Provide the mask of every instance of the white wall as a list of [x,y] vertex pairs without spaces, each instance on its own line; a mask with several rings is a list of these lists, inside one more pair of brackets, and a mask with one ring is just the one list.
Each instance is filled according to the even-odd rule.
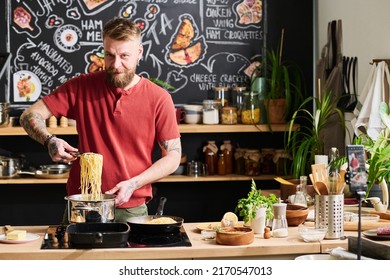
[[327,26],[329,21],[341,19],[343,26],[343,56],[358,56],[358,94],[362,90],[366,82],[370,67],[370,62],[376,58],[386,58],[390,59],[390,26],[390,0],[317,0],[318,4],[318,28],[317,32],[318,42],[318,47],[317,54],[319,54],[327,39]]

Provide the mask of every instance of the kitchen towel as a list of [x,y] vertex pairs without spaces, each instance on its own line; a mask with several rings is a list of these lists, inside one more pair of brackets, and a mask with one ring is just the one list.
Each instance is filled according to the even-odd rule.
[[354,133],[358,136],[363,133],[367,133],[369,137],[375,141],[377,138],[380,132],[384,127],[381,121],[379,110],[379,104],[383,101],[389,104],[389,96],[388,92],[389,88],[390,75],[387,63],[381,60],[377,65],[373,64],[368,79],[360,96],[356,107],[354,111],[356,118],[351,121],[354,128]]

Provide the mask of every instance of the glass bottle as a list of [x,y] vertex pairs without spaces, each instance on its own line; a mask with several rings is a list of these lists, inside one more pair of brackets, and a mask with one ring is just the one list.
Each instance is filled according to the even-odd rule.
[[226,165],[225,158],[223,153],[220,153],[218,159],[218,170],[217,168],[218,175],[226,175]]
[[241,122],[244,124],[258,124],[260,120],[260,108],[259,104],[258,93],[254,92],[245,92],[242,106],[241,115]]
[[337,189],[337,185],[339,180],[339,168],[335,165],[335,161],[339,158],[339,152],[337,148],[336,147],[332,147],[329,151],[329,157],[328,155],[329,161],[329,165],[328,184],[328,190],[330,195],[335,194]]
[[298,184],[296,188],[295,198],[294,199],[294,203],[295,205],[299,205],[305,207],[307,207],[307,201],[303,191],[304,185],[302,184]]
[[215,175],[217,171],[218,159],[218,148],[215,143],[215,141],[213,141],[209,140],[206,146],[203,147],[203,151],[205,156],[205,163],[207,164],[208,174],[209,175]]
[[287,204],[283,203],[277,203],[273,204],[273,210],[274,216],[272,224],[272,236],[275,237],[287,237],[288,235],[288,222],[287,224],[286,214]]
[[220,149],[224,156],[224,160],[226,165],[226,174],[232,174],[233,172],[233,148],[230,140],[224,140],[222,146],[221,144]]

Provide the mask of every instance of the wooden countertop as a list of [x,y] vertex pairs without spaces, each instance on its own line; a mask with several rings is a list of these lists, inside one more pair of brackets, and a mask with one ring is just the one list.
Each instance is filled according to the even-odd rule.
[[[39,259],[47,260],[54,259],[63,259],[76,260],[87,259],[91,260],[100,259],[195,259],[225,258],[240,259],[246,258],[267,259],[292,259],[297,255],[327,253],[329,249],[339,247],[347,248],[347,240],[325,240],[321,242],[306,243],[298,236],[298,227],[293,227],[289,228],[289,236],[286,238],[278,238],[264,239],[259,235],[255,235],[255,240],[252,244],[243,246],[225,246],[216,244],[215,240],[205,241],[201,239],[201,234],[196,228],[197,223],[185,223],[184,227],[193,247],[136,248],[119,248],[97,249],[40,249],[45,234],[47,230],[48,226],[38,226],[14,227],[18,229],[24,229],[31,233],[35,233],[41,235],[38,240],[22,244],[0,244],[0,259],[14,260]],[[356,232],[346,232],[346,235],[356,235]]]

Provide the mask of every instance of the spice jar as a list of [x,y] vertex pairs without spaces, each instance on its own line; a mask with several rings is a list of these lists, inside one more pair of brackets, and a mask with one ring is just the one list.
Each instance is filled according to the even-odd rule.
[[247,149],[244,155],[245,163],[245,175],[254,176],[260,175],[260,155],[261,157],[259,150],[255,149],[249,149],[248,151]]
[[246,149],[241,148],[237,148],[236,150],[235,148],[234,159],[234,168],[235,174],[244,175],[245,173],[245,161],[244,157],[246,150]]
[[223,154],[226,167],[226,174],[232,174],[233,172],[233,148],[230,140],[224,140],[222,145],[220,146],[220,150]]
[[275,237],[287,237],[288,235],[288,225],[286,217],[286,212],[287,204],[283,203],[277,203],[272,205],[273,209],[274,217],[272,225],[272,236]]
[[241,111],[241,122],[244,124],[255,124],[259,123],[260,119],[260,107],[258,97],[258,93],[254,92],[245,92]]
[[275,150],[271,148],[264,148],[262,149],[261,150],[261,170],[262,174],[274,174],[275,172],[275,165],[273,160],[275,152]]
[[218,165],[218,148],[215,143],[215,141],[208,141],[207,145],[203,147],[203,151],[205,156],[205,163],[207,164],[208,174],[209,175],[215,175],[217,171]]
[[218,124],[219,122],[219,112],[218,101],[214,100],[203,100],[203,124]]
[[228,125],[237,124],[238,120],[237,119],[237,108],[233,107],[223,107],[222,110],[221,120],[221,124],[226,124]]

